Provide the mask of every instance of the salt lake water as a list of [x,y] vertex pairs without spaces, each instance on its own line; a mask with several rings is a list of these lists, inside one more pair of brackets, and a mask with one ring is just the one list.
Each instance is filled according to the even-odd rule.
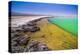
[[50,18],[49,21],[50,22],[53,24],[54,24],[68,32],[73,33],[71,34],[77,35],[78,31],[78,18],[76,17],[53,17],[55,18]]

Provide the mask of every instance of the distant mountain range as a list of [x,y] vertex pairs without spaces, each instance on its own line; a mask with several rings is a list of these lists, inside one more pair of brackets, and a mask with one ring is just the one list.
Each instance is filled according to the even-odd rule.
[[39,15],[40,16],[44,16],[40,14],[32,14],[28,13],[30,14],[26,13],[27,14],[23,13],[11,12],[11,16],[35,16]]
[[[53,16],[55,15],[50,15],[42,14],[38,14],[26,13],[21,13],[15,12],[11,12],[12,13],[9,15],[13,16]],[[61,16],[64,17],[69,17],[67,18],[72,17],[78,17],[76,15],[72,16],[73,15],[69,16]],[[56,15],[55,17],[57,17]]]

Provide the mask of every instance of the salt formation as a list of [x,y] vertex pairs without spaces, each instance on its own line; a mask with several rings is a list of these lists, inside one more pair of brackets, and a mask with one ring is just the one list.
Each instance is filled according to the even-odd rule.
[[34,21],[31,21],[23,25],[16,27],[11,27],[11,51],[12,53],[16,53],[17,51],[17,53],[22,52],[27,52],[40,51],[45,51],[49,50],[47,46],[45,44],[35,41],[33,41],[29,42],[31,37],[30,36],[26,34],[26,35],[23,33],[28,32],[35,32],[40,31],[40,28],[38,27],[36,22],[41,20],[40,18],[38,21],[38,19]]

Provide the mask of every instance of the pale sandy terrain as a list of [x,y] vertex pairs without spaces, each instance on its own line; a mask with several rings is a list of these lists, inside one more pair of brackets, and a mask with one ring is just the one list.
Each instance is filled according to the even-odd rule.
[[48,17],[46,16],[11,16],[11,26],[14,27],[24,24],[30,21],[44,17]]

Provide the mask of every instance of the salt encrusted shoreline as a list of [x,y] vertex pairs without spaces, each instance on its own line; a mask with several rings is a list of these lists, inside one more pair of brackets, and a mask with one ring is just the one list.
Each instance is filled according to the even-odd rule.
[[40,18],[38,19],[37,19],[30,21],[25,24],[21,25],[17,27],[11,27],[11,50],[12,48],[11,52],[14,53],[24,52],[28,52],[41,51],[48,51],[49,50],[47,46],[44,44],[37,41],[31,41],[30,44],[28,44],[30,40],[30,36],[29,35],[25,35],[22,33],[29,32],[35,32],[40,31],[40,29],[37,25],[37,22],[43,19],[44,18]]
[[48,17],[50,16],[11,16],[11,20],[10,24],[11,22],[11,27],[19,27],[17,26],[22,25],[28,23],[30,21],[35,20],[41,18]]

